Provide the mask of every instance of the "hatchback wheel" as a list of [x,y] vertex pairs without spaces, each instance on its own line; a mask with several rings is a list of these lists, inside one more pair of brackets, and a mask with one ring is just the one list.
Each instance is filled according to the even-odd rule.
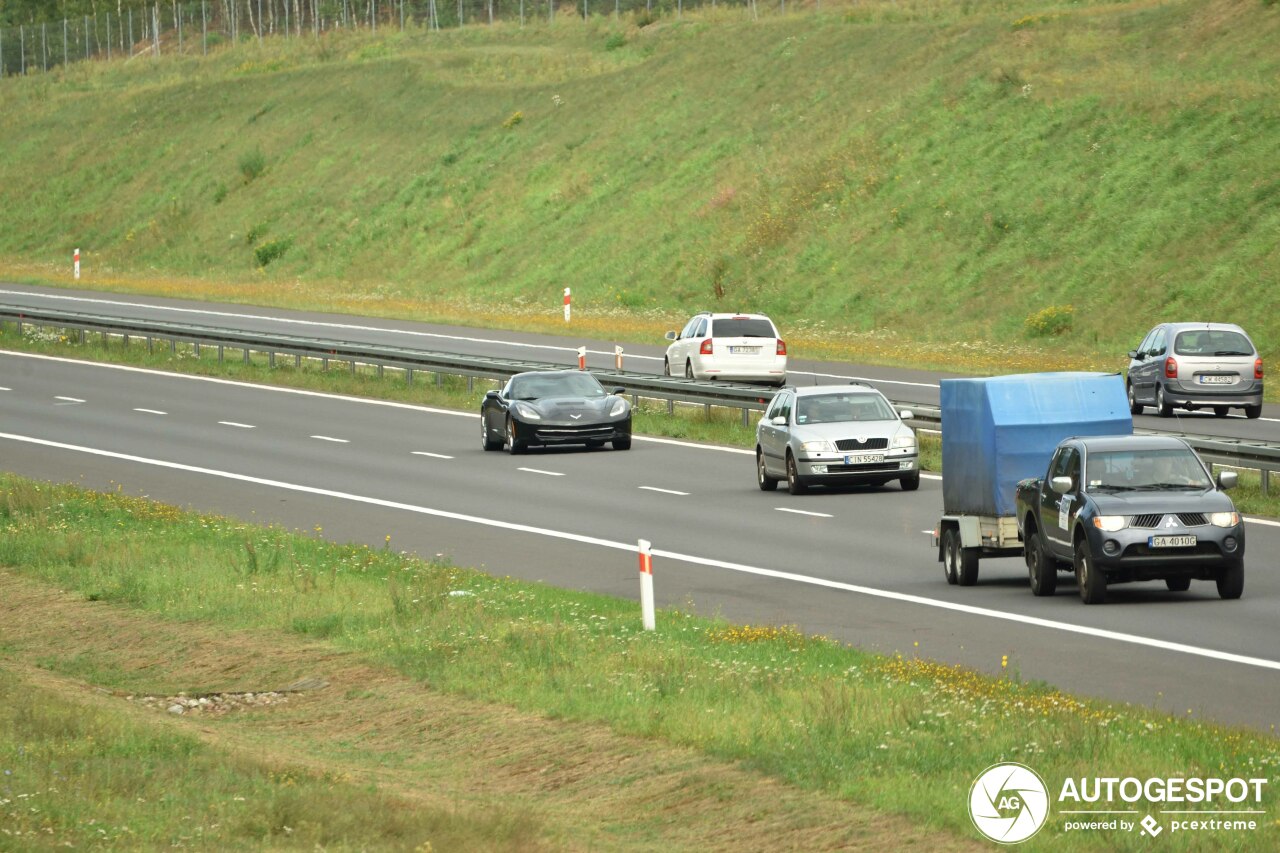
[[685,377],[690,380],[695,379],[695,377],[692,365],[691,360],[687,360],[685,368]]
[[1167,401],[1164,389],[1162,385],[1157,385],[1156,391],[1155,404],[1158,415],[1163,418],[1171,417],[1173,413],[1173,407]]
[[762,451],[758,449],[756,454],[757,458],[757,480],[760,490],[765,491],[775,491],[779,481],[768,474],[766,468],[764,458]]
[[1145,408],[1141,403],[1137,402],[1134,389],[1131,384],[1127,384],[1127,395],[1129,408],[1132,415],[1141,415]]
[[786,467],[788,491],[793,495],[799,495],[807,492],[807,487],[801,480],[798,474],[796,463],[792,454],[788,453],[786,459]]
[[663,375],[669,377],[671,376],[670,364],[668,359],[664,357]]

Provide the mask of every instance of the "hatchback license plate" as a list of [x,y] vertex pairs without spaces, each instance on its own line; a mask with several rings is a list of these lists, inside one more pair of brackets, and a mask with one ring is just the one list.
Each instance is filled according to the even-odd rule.
[[1197,539],[1195,535],[1174,535],[1172,536],[1151,536],[1148,541],[1149,547],[1154,548],[1194,547],[1197,543]]
[[760,353],[761,347],[752,346],[730,346],[730,354],[750,354],[752,355]]
[[1228,375],[1203,375],[1199,377],[1200,384],[1233,384],[1235,377]]
[[880,463],[884,461],[884,454],[857,454],[855,455],[848,455],[844,457],[844,464],[849,465],[857,464]]

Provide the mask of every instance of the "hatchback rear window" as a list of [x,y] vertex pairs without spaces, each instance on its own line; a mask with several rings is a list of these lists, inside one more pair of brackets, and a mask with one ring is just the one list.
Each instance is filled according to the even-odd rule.
[[714,319],[713,324],[712,335],[719,337],[750,337],[775,338],[775,333],[769,320],[748,318],[726,318],[724,319]]
[[1199,355],[1215,357],[1242,356],[1252,356],[1254,351],[1252,345],[1246,337],[1238,332],[1227,330],[1192,330],[1179,333],[1176,338],[1174,352],[1179,355]]

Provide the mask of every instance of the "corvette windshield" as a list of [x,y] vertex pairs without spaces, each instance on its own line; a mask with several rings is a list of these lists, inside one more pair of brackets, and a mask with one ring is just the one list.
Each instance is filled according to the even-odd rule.
[[547,375],[539,375],[516,377],[512,379],[509,397],[516,400],[533,400],[549,397],[604,397],[606,393],[598,381],[588,372]]

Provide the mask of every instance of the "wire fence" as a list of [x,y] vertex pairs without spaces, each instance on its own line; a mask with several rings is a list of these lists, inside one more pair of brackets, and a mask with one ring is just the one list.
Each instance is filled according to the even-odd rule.
[[[204,55],[217,46],[270,37],[315,38],[337,29],[426,28],[432,30],[498,23],[551,23],[559,16],[633,16],[641,20],[680,15],[688,8],[721,6],[742,8],[754,15],[759,13],[756,0],[578,0],[567,3],[551,0],[205,0],[200,3],[143,5],[117,11],[0,28],[0,76],[45,73],[73,62],[168,54]],[[770,9],[785,12],[787,0],[770,0]]]

